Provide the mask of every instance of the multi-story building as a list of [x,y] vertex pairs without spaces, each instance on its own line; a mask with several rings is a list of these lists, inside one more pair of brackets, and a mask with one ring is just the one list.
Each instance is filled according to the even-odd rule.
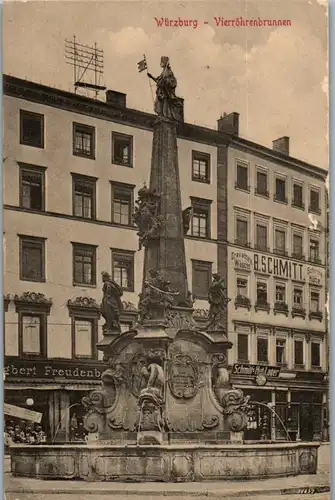
[[[228,151],[228,185],[233,187],[228,192],[228,286],[232,300],[229,305],[228,326],[234,344],[230,354],[231,364],[236,363],[233,370],[233,382],[248,394],[251,400],[272,405],[279,416],[268,423],[268,430],[272,437],[285,437],[286,431],[280,420],[299,439],[305,440],[320,439],[322,431],[327,394],[326,384],[324,380],[327,369],[326,316],[325,312],[326,296],[326,245],[324,229],[326,225],[326,190],[325,185],[326,171],[289,157],[289,137],[283,137],[273,142],[273,151],[238,138],[231,141]],[[255,376],[260,371],[263,375]]]
[[[83,409],[80,402],[84,394],[98,384],[103,364],[95,345],[102,337],[99,303],[101,298],[101,272],[107,270],[124,290],[123,329],[127,329],[136,321],[138,296],[142,284],[143,250],[138,252],[138,240],[132,217],[137,192],[149,176],[154,115],[127,108],[125,94],[107,90],[105,102],[8,76],[4,76],[4,235],[4,303],[5,401],[14,405],[31,408],[44,414],[42,422],[51,440],[68,440],[70,424],[75,415],[80,420]],[[226,279],[230,301],[227,313],[228,336],[234,343],[228,358],[234,386],[242,388],[261,403],[275,402],[280,416],[293,422],[301,439],[306,439],[303,422],[311,404],[320,417],[327,388],[323,380],[325,369],[325,320],[323,312],[325,301],[325,242],[322,234],[309,228],[308,214],[311,210],[322,221],[325,201],[325,171],[289,157],[288,152],[277,151],[283,141],[275,142],[274,150],[246,141],[238,136],[238,114],[232,113],[219,119],[217,131],[185,123],[178,124],[178,148],[182,205],[193,209],[190,231],[185,240],[189,286],[196,295],[195,315],[201,325],[206,323],[207,293],[213,271]],[[271,366],[277,369],[268,374],[263,386],[258,385],[261,377],[247,376],[245,372]],[[318,437],[317,424],[311,436]]]

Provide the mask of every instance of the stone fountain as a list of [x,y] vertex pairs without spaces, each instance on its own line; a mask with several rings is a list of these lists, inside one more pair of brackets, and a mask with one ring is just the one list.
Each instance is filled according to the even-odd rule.
[[161,58],[162,74],[157,78],[147,75],[157,83],[157,94],[155,108],[157,119],[154,125],[150,185],[139,189],[134,218],[138,231],[139,249],[145,251],[142,290],[139,302],[139,320],[135,329],[122,334],[119,322],[122,291],[107,273],[103,273],[103,295],[101,313],[105,320],[103,339],[98,345],[109,368],[102,374],[102,388],[94,391],[82,401],[87,410],[85,426],[91,436],[87,445],[70,445],[13,446],[12,469],[15,474],[47,478],[71,478],[98,481],[189,481],[260,478],[316,472],[318,443],[243,444],[243,430],[247,424],[247,400],[241,391],[231,387],[227,361],[227,351],[232,345],[226,335],[228,299],[224,282],[219,275],[215,274],[208,293],[209,309],[207,328],[199,328],[193,317],[193,298],[188,288],[184,241],[190,222],[191,210],[181,206],[177,145],[177,123],[183,119],[183,103],[175,94],[176,81],[167,58]]

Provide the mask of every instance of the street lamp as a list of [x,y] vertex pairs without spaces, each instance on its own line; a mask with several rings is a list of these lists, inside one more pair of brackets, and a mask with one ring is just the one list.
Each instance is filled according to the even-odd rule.
[[34,399],[30,398],[27,398],[26,401],[26,405],[31,407],[32,406],[34,405]]

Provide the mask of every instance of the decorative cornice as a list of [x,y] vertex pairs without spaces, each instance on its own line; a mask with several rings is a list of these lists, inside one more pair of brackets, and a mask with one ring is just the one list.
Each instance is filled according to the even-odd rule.
[[67,307],[70,309],[92,309],[99,310],[99,306],[95,300],[95,299],[88,297],[76,297],[74,300],[70,299],[67,302]]
[[193,313],[193,317],[197,319],[202,319],[207,320],[208,318],[209,310],[207,309],[195,309]]
[[16,294],[14,297],[14,301],[16,308],[16,313],[24,310],[36,310],[48,313],[49,314],[52,303],[52,299],[47,299],[44,294],[35,292],[24,292],[20,296]]

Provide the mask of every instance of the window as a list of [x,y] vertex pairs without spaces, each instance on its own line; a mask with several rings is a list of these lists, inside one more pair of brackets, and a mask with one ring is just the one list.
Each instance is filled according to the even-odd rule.
[[39,211],[44,211],[44,173],[45,169],[43,168],[20,164],[20,206],[24,208]]
[[301,184],[295,183],[293,185],[293,200],[292,204],[296,207],[300,208],[304,208],[303,199],[303,187]]
[[24,357],[26,355],[33,356],[40,356],[42,353],[42,325],[43,321],[42,317],[38,315],[21,314],[22,329],[21,348],[21,353]]
[[238,334],[237,337],[238,362],[248,362],[248,335],[246,334]]
[[264,338],[259,338],[258,336],[257,341],[257,361],[260,362],[268,362],[268,339]]
[[285,255],[286,253],[286,234],[285,230],[277,229],[275,229],[275,237],[274,252],[281,255]]
[[84,176],[79,176],[72,173],[73,187],[73,215],[79,217],[91,219],[95,219],[96,215],[96,179]]
[[124,290],[130,291],[134,291],[134,252],[119,250],[112,250],[112,273],[114,281]]
[[248,238],[248,220],[243,218],[238,217],[236,220],[236,234],[235,243],[242,246],[248,246],[249,241]]
[[285,203],[287,203],[286,192],[286,180],[281,178],[276,178],[275,185],[275,200],[278,201]]
[[196,298],[197,299],[201,299],[208,300],[208,290],[211,283],[212,273],[212,263],[203,261],[198,261],[192,260],[192,291]]
[[299,259],[301,259],[303,256],[303,236],[299,234],[293,234],[293,250],[292,257]]
[[243,296],[243,297],[247,297],[248,295],[248,282],[247,278],[243,278],[239,277],[237,279],[237,294]]
[[310,312],[315,313],[315,312],[319,312],[320,308],[320,296],[319,292],[313,291],[311,291],[310,296]]
[[257,282],[256,294],[257,296],[257,303],[260,304],[267,305],[267,284],[264,282]]
[[22,110],[20,110],[20,144],[31,146],[33,147],[44,148],[44,116],[40,114]]
[[112,163],[129,167],[132,167],[132,149],[133,140],[132,136],[127,135],[113,132],[112,135]]
[[257,181],[256,193],[264,196],[268,196],[269,195],[268,190],[268,180],[267,173],[263,171],[257,171],[256,177],[257,175],[256,183]]
[[294,343],[294,364],[296,365],[300,365],[300,366],[304,365],[304,348],[303,341],[301,340],[295,340]]
[[96,285],[96,247],[89,245],[77,244],[73,244],[73,279],[74,285]]
[[287,302],[286,301],[286,288],[284,284],[280,283],[278,284],[277,282],[276,287],[276,296],[275,298],[276,302],[283,303]]
[[73,358],[85,358],[92,359],[94,350],[94,321],[91,319],[86,320],[81,318],[73,318],[73,331],[74,335],[73,344]]
[[257,223],[256,226],[256,248],[259,250],[267,251],[268,249],[268,227],[264,225]]
[[236,169],[236,187],[240,189],[248,191],[249,190],[248,181],[248,166],[239,164],[237,164]]
[[285,351],[286,353],[286,340],[284,339],[277,339],[276,342],[276,363],[280,365],[282,365],[286,363],[286,356]]
[[295,287],[294,286],[293,293],[293,307],[297,309],[302,309],[303,307],[303,291],[301,288]]
[[316,342],[311,342],[311,366],[314,367],[320,367],[321,363],[320,362],[320,344]]
[[117,224],[126,225],[131,225],[132,223],[133,195],[134,186],[125,184],[117,183],[111,183],[112,187],[112,222]]
[[210,238],[210,207],[211,201],[207,200],[197,199],[192,199],[192,207],[193,211],[191,228],[191,232],[192,236],[203,238]]
[[319,241],[315,239],[310,239],[310,261],[312,262],[316,262],[316,263],[320,261],[319,254]]
[[204,153],[193,151],[192,154],[192,180],[195,181],[209,183],[210,181],[210,155]]
[[318,189],[315,189],[311,188],[310,191],[310,199],[309,210],[313,212],[320,213],[320,193]]
[[95,158],[95,131],[94,127],[82,124],[77,123],[73,123],[73,154],[77,156],[81,156],[93,159]]
[[28,237],[22,236],[20,239],[20,279],[23,280],[28,281],[45,282],[45,240],[41,238]]

